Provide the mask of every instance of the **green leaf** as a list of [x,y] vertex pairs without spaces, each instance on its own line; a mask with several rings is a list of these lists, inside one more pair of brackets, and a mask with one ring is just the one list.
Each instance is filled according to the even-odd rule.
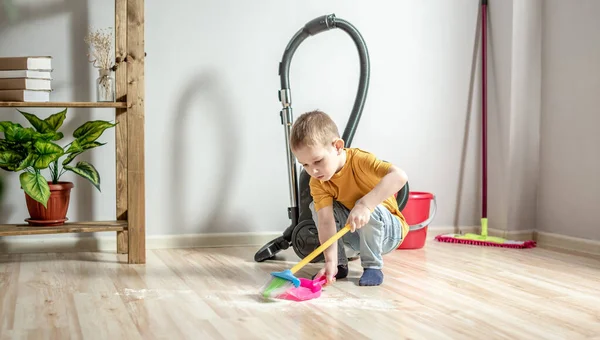
[[47,141],[54,141],[62,139],[65,135],[61,132],[60,132],[48,131],[50,132],[42,133],[36,132],[33,137],[33,139],[39,139]]
[[5,134],[7,130],[15,127],[16,126],[20,126],[20,124],[15,123],[8,121],[0,121],[0,132],[5,132]]
[[0,151],[4,151],[11,150],[17,147],[16,145],[17,145],[16,143],[9,141],[5,139],[0,139]]
[[97,120],[85,123],[74,131],[73,135],[78,141],[80,145],[84,145],[92,142],[99,138],[106,129],[116,126],[116,124],[111,123],[107,121]]
[[95,141],[94,142],[88,143],[84,145],[83,144],[83,149],[86,150],[101,146],[105,145],[107,143],[103,143]]
[[44,120],[40,119],[36,115],[19,110],[18,111],[32,124],[36,131],[32,137],[32,138],[36,139],[51,140],[53,141],[62,139],[65,135],[61,132],[56,131],[62,124],[65,118],[66,110],[60,112],[52,115]]
[[1,168],[7,171],[19,172],[31,166],[35,156],[34,154],[28,154],[27,157],[23,158],[19,161],[12,163],[0,163],[0,168]]
[[0,139],[0,151],[11,150],[21,147],[18,143],[4,139]]
[[49,124],[49,126],[54,130],[52,131],[57,131],[62,125],[66,117],[66,115],[67,109],[65,108],[64,110],[54,114],[50,116],[45,119],[45,122]]
[[78,140],[76,139],[72,141],[69,147],[65,152],[66,153],[82,152],[83,150],[83,149]]
[[0,168],[7,171],[19,171],[24,169],[31,165],[32,160],[34,155],[30,151],[30,146],[31,142],[22,143],[22,144],[2,139],[0,142]]
[[36,201],[41,203],[47,209],[47,202],[50,196],[50,189],[46,179],[42,176],[39,172],[35,174],[28,172],[24,172],[19,176],[20,180],[21,186],[26,194]]
[[62,139],[64,136],[65,135],[61,132],[54,132],[54,137],[50,139],[48,139],[54,141]]
[[16,166],[18,164],[23,160],[24,156],[17,152],[12,150],[9,150],[5,151],[1,151],[0,154],[0,166],[8,167],[12,166]]
[[29,153],[25,159],[24,159],[12,170],[17,172],[25,169],[29,167],[33,166],[35,157],[36,157],[35,154],[31,153]]
[[105,145],[107,143],[101,143],[96,141],[82,145],[80,144],[78,140],[74,140],[66,151],[65,153],[74,153],[72,152],[80,153],[86,150]]
[[55,141],[62,139],[65,135],[61,132],[57,132],[49,131],[50,132],[43,133],[37,132],[33,132],[32,139],[32,140]]
[[75,167],[67,165],[63,168],[70,171],[71,171],[87,179],[100,191],[100,175],[96,169],[93,165],[89,163],[84,161],[79,161]]
[[64,153],[63,149],[58,145],[48,141],[43,141],[39,140],[35,142],[34,146],[36,158],[34,162],[33,167],[37,169],[41,169],[48,168],[49,164],[61,157]]
[[67,157],[62,163],[63,166],[65,166],[69,164],[73,159],[82,153],[84,152],[82,151],[78,152],[76,152],[70,153]]
[[33,140],[34,138],[35,131],[31,128],[17,128],[13,133],[7,136],[7,139],[17,142],[21,143]]
[[23,128],[20,124],[7,121],[2,121],[0,124],[0,130],[4,132],[6,140],[10,141],[21,142],[26,142],[32,140],[35,133],[35,130],[31,128]]
[[62,163],[62,165],[66,165],[73,161],[74,158],[81,154],[85,151],[93,148],[105,145],[107,143],[93,142],[89,143],[82,146],[81,146],[77,140],[74,140],[70,146],[64,154],[68,154],[68,156]]
[[43,120],[39,118],[35,115],[24,111],[18,110],[34,127],[39,133],[47,134],[52,132],[56,133],[57,131],[62,125],[66,117],[66,109],[62,111],[54,114]]
[[39,118],[35,115],[30,113],[19,110],[18,110],[32,125],[36,130],[37,132],[44,133],[53,132],[53,131],[49,124],[45,121]]

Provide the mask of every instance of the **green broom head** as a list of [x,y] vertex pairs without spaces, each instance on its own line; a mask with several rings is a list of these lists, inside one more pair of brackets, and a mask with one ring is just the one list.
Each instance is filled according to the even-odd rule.
[[271,272],[272,277],[263,287],[261,290],[261,294],[264,298],[268,298],[279,295],[285,292],[291,288],[300,286],[300,280],[294,276],[292,272],[288,269],[280,272]]

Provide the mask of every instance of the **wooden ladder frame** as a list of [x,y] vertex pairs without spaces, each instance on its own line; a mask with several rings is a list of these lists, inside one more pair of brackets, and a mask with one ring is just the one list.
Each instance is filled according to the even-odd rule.
[[103,102],[0,102],[0,107],[48,107],[111,108],[115,108],[115,118],[118,123],[115,128],[116,168],[116,219],[111,221],[69,222],[61,226],[43,227],[33,227],[22,224],[0,225],[0,237],[9,236],[90,232],[117,232],[117,253],[128,255],[127,263],[132,264],[146,264],[145,197],[145,77],[144,0],[115,0],[115,61],[116,101],[111,103]]
[[115,118],[118,123],[116,127],[116,208],[117,220],[127,221],[127,230],[117,231],[117,253],[128,253],[128,263],[145,263],[145,139],[144,135],[145,119],[145,46],[144,32],[145,28],[144,9],[144,0],[115,0],[115,27],[116,101],[126,101],[127,105],[126,109],[116,108]]

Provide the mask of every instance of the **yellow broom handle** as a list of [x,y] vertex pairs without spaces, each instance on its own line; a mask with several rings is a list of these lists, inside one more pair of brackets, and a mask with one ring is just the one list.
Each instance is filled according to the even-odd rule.
[[289,270],[294,274],[303,267],[311,261],[345,234],[351,229],[350,225],[346,225],[345,227],[340,230],[333,236],[317,248],[296,265]]

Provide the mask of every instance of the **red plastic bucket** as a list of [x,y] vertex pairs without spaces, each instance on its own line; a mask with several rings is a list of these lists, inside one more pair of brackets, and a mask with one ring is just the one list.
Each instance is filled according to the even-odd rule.
[[419,249],[424,246],[426,239],[428,226],[434,218],[437,207],[435,197],[432,193],[424,192],[409,192],[408,200],[402,212],[403,215],[410,226],[410,230],[405,239],[397,249]]

